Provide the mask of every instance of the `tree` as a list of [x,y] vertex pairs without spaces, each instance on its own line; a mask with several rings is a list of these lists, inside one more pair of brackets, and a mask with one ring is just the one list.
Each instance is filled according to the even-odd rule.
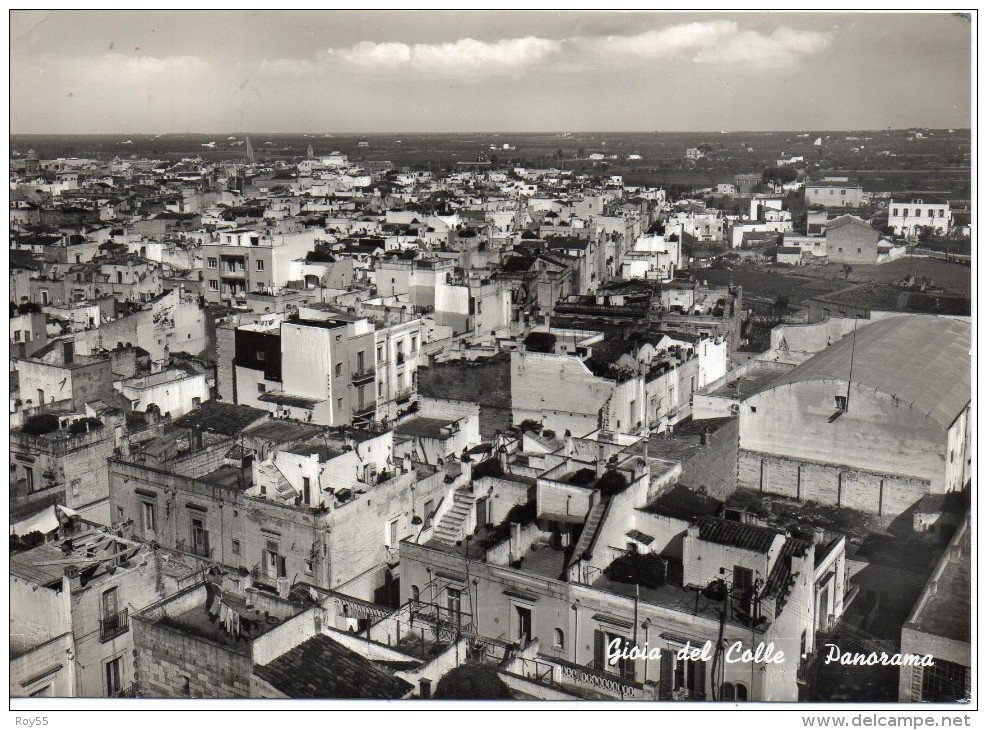
[[577,151],[577,155],[580,159],[585,157],[585,148],[580,146]]
[[793,182],[798,178],[796,170],[789,166],[784,166],[780,167],[769,167],[765,169],[762,175],[762,181],[766,184],[779,183],[783,184]]

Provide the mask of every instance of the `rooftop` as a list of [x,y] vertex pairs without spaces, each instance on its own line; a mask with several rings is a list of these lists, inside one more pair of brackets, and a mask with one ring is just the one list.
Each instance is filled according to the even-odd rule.
[[941,573],[935,579],[935,585],[924,603],[920,603],[906,626],[929,634],[969,643],[971,638],[971,547],[970,526],[966,523],[962,533],[943,557]]
[[417,417],[394,426],[394,433],[434,439],[447,439],[452,433],[447,429],[456,423],[458,419]]
[[254,674],[291,698],[382,699],[397,699],[403,697],[415,687],[322,633],[317,634],[266,665],[255,667]]
[[232,404],[211,400],[204,403],[198,408],[181,417],[174,422],[176,426],[214,432],[231,436],[236,435],[258,420],[269,416],[268,412],[246,406]]
[[816,380],[849,380],[851,367],[851,348],[853,356],[852,372],[854,384],[890,395],[922,413],[945,429],[949,428],[955,419],[971,401],[971,326],[969,322],[926,315],[904,315],[874,322],[858,330],[855,335],[845,337],[773,382],[771,387]]

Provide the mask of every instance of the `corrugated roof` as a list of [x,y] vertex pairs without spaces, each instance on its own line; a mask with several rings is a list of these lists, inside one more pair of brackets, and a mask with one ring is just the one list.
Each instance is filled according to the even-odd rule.
[[849,381],[852,349],[853,353],[852,379],[854,384],[896,397],[902,404],[918,410],[946,430],[971,400],[971,327],[969,322],[930,315],[903,315],[873,322],[858,328],[855,337],[852,333],[773,382],[775,387],[810,381],[829,380]]
[[700,533],[700,539],[707,541],[754,551],[761,553],[767,553],[772,543],[780,533],[771,529],[714,517],[703,517],[698,522]]
[[255,667],[254,674],[291,698],[343,698],[396,699],[404,697],[413,685],[389,673],[375,664],[323,634],[318,634],[300,644],[268,664]]

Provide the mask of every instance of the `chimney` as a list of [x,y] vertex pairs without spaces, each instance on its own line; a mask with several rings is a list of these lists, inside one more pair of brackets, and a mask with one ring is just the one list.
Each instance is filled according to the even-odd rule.
[[520,561],[521,524],[517,522],[512,522],[510,525],[510,551],[513,561]]
[[65,567],[63,577],[63,591],[66,595],[70,595],[73,590],[80,589],[82,585],[81,578],[81,573],[78,567],[71,565]]
[[431,699],[431,680],[427,678],[421,678],[419,684],[419,692],[420,698],[426,700]]
[[821,545],[825,538],[825,530],[821,527],[815,527],[813,531],[813,545]]
[[691,524],[687,529],[687,535],[689,538],[698,539],[700,534],[699,526],[696,524]]
[[598,448],[598,454],[596,462],[596,476],[598,479],[603,476],[606,469],[606,465],[605,448],[603,443],[599,443]]
[[500,464],[502,470],[506,473],[508,470],[508,454],[505,446],[501,446],[498,451],[498,460]]
[[705,427],[700,435],[700,445],[705,447],[711,445],[712,441],[712,434],[708,427]]
[[567,457],[571,457],[574,453],[574,449],[573,438],[570,430],[566,429],[564,437],[564,452]]
[[405,454],[402,458],[402,469],[403,473],[409,473],[412,469],[412,458],[410,454]]

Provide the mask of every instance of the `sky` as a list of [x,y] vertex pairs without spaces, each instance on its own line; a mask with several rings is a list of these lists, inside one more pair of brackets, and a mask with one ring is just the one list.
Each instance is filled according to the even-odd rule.
[[861,130],[894,127],[971,127],[971,23],[949,13],[712,13],[520,11],[59,11],[10,12],[10,132],[15,134],[289,132],[325,133],[433,132]]

